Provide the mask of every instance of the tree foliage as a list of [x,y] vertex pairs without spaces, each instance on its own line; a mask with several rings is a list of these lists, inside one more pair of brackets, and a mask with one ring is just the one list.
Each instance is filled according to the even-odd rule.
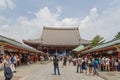
[[95,47],[105,42],[104,38],[99,35],[96,35],[93,39],[91,45],[91,46]]
[[115,36],[113,40],[115,40],[120,39],[120,32],[118,32]]

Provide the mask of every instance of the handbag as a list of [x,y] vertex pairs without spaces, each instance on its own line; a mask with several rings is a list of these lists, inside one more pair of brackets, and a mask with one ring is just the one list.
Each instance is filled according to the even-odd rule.
[[10,67],[12,72],[16,71],[15,68],[14,64],[11,64]]
[[4,64],[4,74],[5,78],[12,79],[13,75],[12,71],[10,67],[11,66],[5,66],[10,64]]

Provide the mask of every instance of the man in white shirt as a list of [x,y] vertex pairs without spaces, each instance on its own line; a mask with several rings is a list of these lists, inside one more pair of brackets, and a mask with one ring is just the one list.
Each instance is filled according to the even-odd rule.
[[101,70],[104,71],[105,71],[106,64],[105,61],[105,57],[102,57],[102,63],[101,61],[102,66]]
[[[82,61],[84,60],[82,58],[79,58],[77,59],[77,73],[79,73],[79,71],[80,71],[80,73],[82,73]],[[80,69],[80,70],[79,70]]]
[[106,71],[110,71],[110,60],[107,56],[105,59],[106,67]]

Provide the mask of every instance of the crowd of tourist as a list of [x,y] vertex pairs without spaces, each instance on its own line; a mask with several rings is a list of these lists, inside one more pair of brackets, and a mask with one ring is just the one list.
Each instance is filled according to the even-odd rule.
[[64,57],[63,58],[63,66],[66,66],[67,65],[67,61],[68,61],[68,65],[71,65],[72,62],[74,66],[77,66],[76,72],[79,73],[79,72],[82,73],[89,73],[89,75],[99,75],[98,71],[120,71],[120,60],[117,59],[119,58],[113,57],[112,58],[107,56],[106,57],[102,56],[104,57],[95,57],[91,56],[87,57],[79,57],[81,56],[77,57],[70,57],[72,56],[68,57],[66,56]]
[[32,56],[28,54],[22,54],[20,55],[12,53],[7,53],[4,55],[1,54],[0,57],[0,69],[4,71],[5,80],[11,80],[13,76],[13,73],[16,73],[16,67],[20,65],[25,65],[25,64],[29,65],[33,63],[33,62],[37,62],[36,61],[38,57],[39,56],[34,55],[36,56]]
[[[55,56],[53,57],[54,71],[54,75],[56,75],[56,70],[58,71],[58,75],[60,75],[59,66],[58,62],[61,61],[63,61],[63,66],[64,68],[67,64],[68,62],[68,65],[74,64],[72,65],[76,67],[76,72],[79,73],[86,73],[90,75],[99,75],[99,71],[120,71],[120,60],[116,57],[111,57],[105,56],[99,57],[101,56],[97,57],[90,56],[84,57],[79,56],[77,57],[67,56],[61,57]],[[30,65],[32,63],[34,62],[32,61],[36,60],[35,58],[37,58],[37,56],[34,56],[34,58],[34,60],[32,56],[24,54],[20,55],[16,54],[9,53],[11,54],[6,54],[5,56],[1,55],[0,56],[0,66],[4,66],[4,67],[6,66],[11,68],[12,73],[16,73],[16,69],[15,68],[21,64],[25,64]],[[41,56],[39,57],[42,63],[44,63],[44,61],[53,58],[48,56],[47,57]],[[5,77],[6,79],[4,80],[10,80],[12,79],[7,79],[6,74]],[[5,69],[4,72],[6,72]]]
[[[32,56],[28,54],[20,54],[20,55],[12,53],[5,53],[10,55],[10,61],[13,65],[11,67],[12,70],[15,74],[16,72],[15,68],[20,65],[25,65],[25,64],[29,65],[33,63],[34,62],[36,62],[37,58],[37,56]],[[3,62],[4,62],[5,58],[5,55],[1,54],[0,57],[0,64]],[[0,66],[0,70],[4,69]]]

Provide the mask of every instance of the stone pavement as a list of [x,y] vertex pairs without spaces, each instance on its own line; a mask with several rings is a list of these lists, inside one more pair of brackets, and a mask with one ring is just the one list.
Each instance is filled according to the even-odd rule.
[[99,72],[101,77],[102,77],[106,80],[120,80],[120,72],[114,71],[110,72]]
[[[60,69],[61,74],[60,76],[58,75],[53,75],[53,64],[51,63],[40,65],[42,64],[36,63],[38,64],[34,64],[29,66],[22,66],[17,68],[17,71],[19,72],[15,73],[15,75],[14,79],[11,80],[105,80],[97,76],[90,76],[87,74],[81,73],[83,74],[79,73],[76,73],[76,67],[72,66],[73,65],[69,66],[65,66],[63,69],[62,64],[61,62]],[[0,78],[1,76],[2,76],[0,71]],[[0,80],[4,80],[3,78],[1,79],[1,77]]]

